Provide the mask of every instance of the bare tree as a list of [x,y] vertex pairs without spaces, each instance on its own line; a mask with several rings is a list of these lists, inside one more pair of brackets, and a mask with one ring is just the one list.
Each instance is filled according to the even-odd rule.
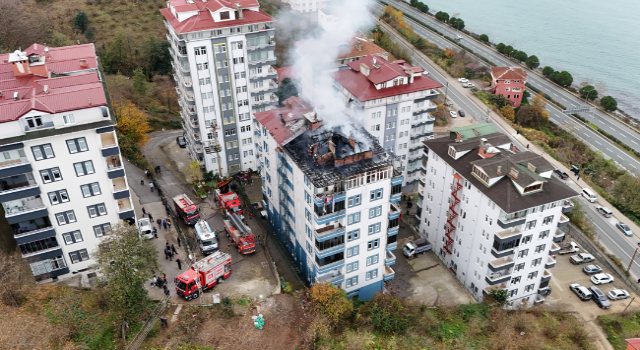
[[42,43],[46,42],[51,28],[50,22],[46,17],[46,15],[36,9],[28,8],[25,2],[10,0],[0,0],[0,28],[3,28],[0,32],[0,50],[9,51],[14,51],[19,47],[26,48],[34,43]]
[[0,299],[5,305],[12,306],[19,306],[24,299],[29,286],[34,284],[34,278],[28,266],[19,253],[0,253],[0,279],[3,281],[0,285]]

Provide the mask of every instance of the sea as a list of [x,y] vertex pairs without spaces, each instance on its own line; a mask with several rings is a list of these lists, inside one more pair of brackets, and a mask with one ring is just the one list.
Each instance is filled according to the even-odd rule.
[[445,11],[451,16],[462,18],[465,23],[465,29],[478,34],[487,34],[492,42],[497,43],[501,42],[539,58],[542,66],[550,66],[557,70],[567,70],[574,78],[574,87],[583,82],[588,82],[599,90],[599,97],[610,95],[617,99],[619,109],[635,117],[640,119],[640,0],[544,0],[528,1],[484,0],[429,0],[423,2],[429,6],[430,12]]

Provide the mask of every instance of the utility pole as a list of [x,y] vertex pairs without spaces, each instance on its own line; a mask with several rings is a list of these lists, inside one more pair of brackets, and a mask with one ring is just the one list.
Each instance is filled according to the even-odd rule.
[[447,81],[446,82],[445,95],[444,97],[445,101],[444,102],[446,107],[447,99],[448,88],[449,82]]
[[631,301],[625,308],[623,312],[623,314],[626,312],[629,307],[633,302],[635,300],[635,296]]
[[635,249],[634,253],[628,266],[627,271],[626,269],[627,273],[628,273],[637,254],[639,249],[640,249],[640,241],[638,244],[639,247]]

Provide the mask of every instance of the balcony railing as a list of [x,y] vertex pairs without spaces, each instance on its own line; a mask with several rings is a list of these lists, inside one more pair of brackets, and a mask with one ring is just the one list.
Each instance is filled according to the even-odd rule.
[[29,162],[28,158],[24,154],[24,149],[16,150],[2,152],[8,154],[9,158],[8,160],[4,156],[0,162],[0,168],[9,167],[24,164]]
[[337,220],[346,217],[346,209],[343,209],[338,211],[320,216],[319,216],[314,211],[314,220],[316,224],[322,224]]
[[513,256],[506,256],[508,257],[499,258],[489,262],[489,265],[495,269],[497,269],[504,266],[513,265],[514,263]]
[[548,255],[547,260],[545,263],[545,268],[551,268],[555,266],[556,264],[556,260],[550,256],[549,257]]
[[398,205],[391,203],[390,202],[389,217],[390,220],[398,218],[400,215],[401,211]]
[[15,236],[18,237],[27,234],[34,234],[36,233],[54,228],[47,216],[43,218],[35,219],[25,221],[11,225]]
[[345,229],[340,223],[337,223],[317,229],[314,232],[315,238],[319,241],[323,241],[340,235],[344,233]]
[[316,281],[319,282],[335,283],[339,283],[344,279],[344,275],[342,274],[340,270],[336,269],[325,274],[316,276]]
[[557,227],[563,227],[568,225],[570,220],[569,219],[569,218],[564,215],[561,215],[561,219],[560,217]]
[[118,205],[118,212],[124,212],[133,209],[133,207],[129,198],[122,198],[124,199],[120,199],[117,201]]
[[43,208],[45,207],[44,203],[39,195],[25,198],[18,199],[2,203],[2,205],[7,215],[14,215],[34,210]]
[[393,279],[395,277],[395,273],[393,269],[391,267],[387,266],[384,267],[383,280],[386,281]]
[[489,272],[485,278],[486,282],[490,284],[490,285],[494,285],[500,283],[505,282],[509,280],[512,272],[512,268],[508,268],[510,269],[506,269],[494,272]]
[[568,201],[564,201],[563,206],[562,213],[566,213],[571,211],[573,209],[574,205],[575,204],[571,201],[567,200]]
[[33,177],[31,173],[22,174],[3,178],[0,178],[0,193],[2,192],[31,187],[36,186],[37,184]]
[[392,252],[388,251],[386,253],[385,262],[385,266],[389,266],[394,265],[396,261],[396,257]]
[[45,129],[53,128],[55,126],[54,125],[53,121],[49,121],[45,122],[40,123],[42,124],[32,126],[26,125],[24,125],[24,129],[26,133],[27,132]]
[[121,159],[119,155],[113,155],[115,156],[111,156],[105,157],[107,168],[109,171],[118,169],[122,168],[122,164]]
[[125,177],[119,177],[117,178],[111,179],[113,187],[113,192],[117,192],[121,191],[129,189],[128,188],[128,187],[124,178]]

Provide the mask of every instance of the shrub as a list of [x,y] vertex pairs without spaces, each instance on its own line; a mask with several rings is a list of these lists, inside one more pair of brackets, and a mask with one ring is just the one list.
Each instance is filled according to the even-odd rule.
[[501,53],[504,53],[504,48],[505,50],[506,45],[502,43],[500,43],[496,45],[496,50]]
[[408,309],[403,305],[401,301],[389,295],[380,294],[376,294],[374,298],[362,308],[362,314],[369,317],[369,321],[373,327],[375,331],[390,335],[397,334],[404,334],[409,326],[409,318]]
[[490,42],[489,41],[489,39],[488,35],[484,34],[481,34],[479,37],[480,40],[486,43]]
[[513,57],[519,61],[523,62],[527,60],[528,59],[528,55],[523,51],[516,51],[513,53]]
[[551,67],[549,66],[545,66],[542,71],[543,75],[547,77],[548,77],[556,71]]
[[310,290],[310,298],[313,309],[315,312],[324,317],[330,322],[334,324],[338,322],[343,317],[351,313],[353,306],[352,302],[348,299],[344,290],[336,288],[336,287],[329,283],[315,283]]
[[601,98],[600,103],[602,107],[609,111],[615,111],[617,108],[617,101],[611,96],[605,96]]
[[594,86],[590,85],[588,85],[579,89],[579,92],[582,98],[593,100],[597,99],[598,93]]
[[448,13],[442,11],[438,11],[435,15],[435,18],[440,21],[445,22],[445,23],[448,22],[450,17]]
[[540,63],[538,58],[534,55],[530,55],[525,61],[525,63],[530,69],[534,69],[538,67]]

